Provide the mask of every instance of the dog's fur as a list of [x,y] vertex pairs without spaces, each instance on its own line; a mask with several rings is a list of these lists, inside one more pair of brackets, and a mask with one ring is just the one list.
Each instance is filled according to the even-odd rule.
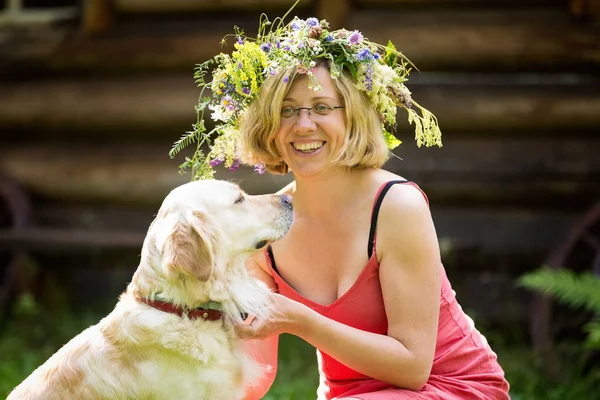
[[[265,371],[241,351],[240,344],[233,331],[233,324],[243,322],[242,313],[252,313],[262,318],[269,313],[269,290],[261,283],[248,275],[243,262],[249,254],[286,233],[292,223],[292,212],[289,197],[275,195],[247,196],[235,184],[214,180],[188,183],[175,189],[166,197],[144,240],[140,263],[126,291],[109,315],[74,338],[37,369],[9,395],[8,400],[23,399],[47,400],[62,399],[193,399],[230,400],[243,398],[245,388]],[[207,301],[221,302],[225,318],[215,321],[192,319],[161,311],[142,302],[139,298],[158,299],[191,309]]]

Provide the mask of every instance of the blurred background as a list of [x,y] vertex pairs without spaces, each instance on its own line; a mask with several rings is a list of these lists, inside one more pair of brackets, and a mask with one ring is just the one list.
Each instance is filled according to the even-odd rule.
[[[328,19],[332,28],[357,29],[374,42],[387,43],[388,38],[421,70],[412,72],[408,85],[415,99],[438,116],[445,146],[440,149],[416,149],[407,123],[398,123],[397,136],[404,142],[386,168],[418,183],[428,194],[446,269],[461,304],[490,342],[507,374],[513,399],[600,399],[600,143],[600,0],[301,0],[293,15]],[[260,13],[281,17],[294,1],[286,0],[0,0],[0,398],[69,339],[110,311],[137,267],[143,237],[162,199],[172,188],[191,179],[177,172],[185,154],[173,160],[167,156],[172,145],[196,120],[194,109],[199,93],[193,79],[193,66],[232,46],[220,47],[220,40],[237,25],[253,37]],[[283,337],[278,378],[267,399],[314,399],[318,382],[314,349],[295,337]],[[243,168],[235,172],[219,169],[217,178],[234,180],[250,193],[271,193],[290,181],[291,177],[258,176]]]

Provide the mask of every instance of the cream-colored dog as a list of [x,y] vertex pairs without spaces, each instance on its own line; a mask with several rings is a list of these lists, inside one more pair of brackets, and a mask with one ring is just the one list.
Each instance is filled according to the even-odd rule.
[[242,352],[232,326],[242,322],[249,312],[263,318],[269,311],[269,289],[246,272],[244,261],[249,254],[282,237],[292,224],[291,197],[275,195],[249,196],[234,184],[214,180],[188,183],[175,189],[167,196],[149,229],[142,248],[140,265],[112,313],[74,338],[37,369],[10,394],[8,399],[64,400],[123,399],[234,400],[242,398],[246,389],[265,370]]

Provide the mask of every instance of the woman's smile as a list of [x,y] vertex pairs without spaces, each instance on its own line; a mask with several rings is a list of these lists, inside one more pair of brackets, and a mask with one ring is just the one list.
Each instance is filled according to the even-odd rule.
[[292,142],[290,143],[293,149],[295,154],[302,156],[313,156],[319,154],[327,142],[320,140],[319,141],[301,142]]

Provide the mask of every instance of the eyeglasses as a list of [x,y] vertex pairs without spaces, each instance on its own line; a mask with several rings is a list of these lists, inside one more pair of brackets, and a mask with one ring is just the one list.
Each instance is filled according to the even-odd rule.
[[313,107],[296,107],[286,106],[281,109],[281,116],[284,118],[290,118],[294,116],[299,116],[300,110],[307,110],[309,116],[312,116],[311,111],[314,111],[316,115],[324,116],[329,114],[337,109],[342,109],[346,107],[342,106],[331,106],[324,104],[320,104]]

